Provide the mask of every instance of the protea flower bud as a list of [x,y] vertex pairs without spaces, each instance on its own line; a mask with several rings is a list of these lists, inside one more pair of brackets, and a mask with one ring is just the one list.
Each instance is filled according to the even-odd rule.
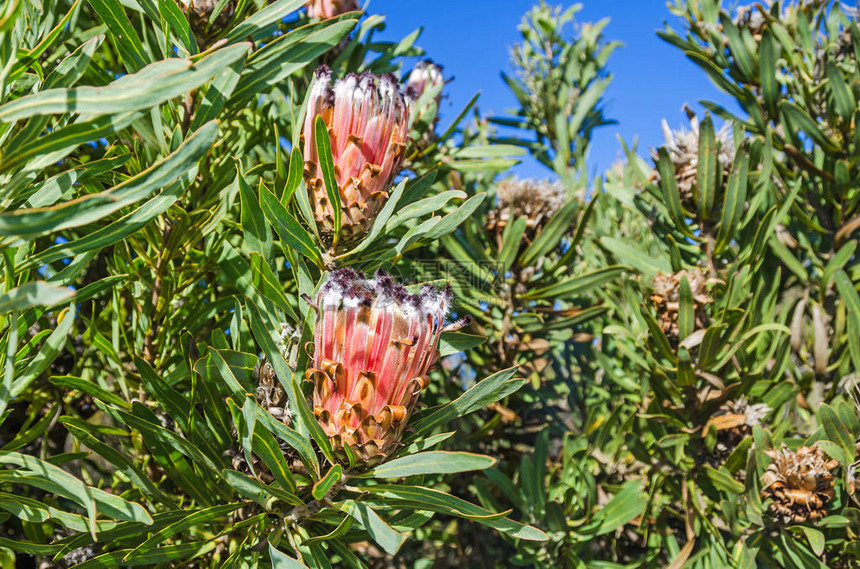
[[177,0],[178,4],[189,20],[189,24],[200,47],[205,48],[211,38],[228,25],[235,11],[235,2],[230,0],[211,22],[211,16],[220,0]]
[[[699,145],[699,121],[693,111],[685,107],[690,123],[690,129],[672,130],[665,119],[661,122],[665,140],[664,147],[667,151],[674,165],[676,179],[683,207],[692,213],[697,211],[694,188],[697,182],[697,176]],[[734,143],[732,135],[731,124],[727,122],[715,134],[718,147],[718,160],[723,176],[723,184],[727,183],[735,153]],[[655,170],[651,178],[659,182],[659,173]],[[658,158],[657,150],[652,150],[652,157],[656,162]]]
[[398,81],[392,75],[376,76],[370,73],[359,75],[351,74],[331,84],[331,72],[326,66],[317,70],[312,88],[303,130],[306,182],[314,208],[315,217],[324,235],[329,236],[334,232],[332,207],[328,199],[318,160],[314,127],[317,116],[321,116],[329,129],[335,173],[342,208],[341,229],[342,242],[347,243],[354,238],[366,233],[387,198],[393,178],[398,172],[405,153],[411,100],[401,88]]
[[773,499],[770,509],[778,521],[784,524],[801,523],[823,517],[826,512],[826,504],[835,497],[833,469],[838,466],[838,460],[828,460],[817,444],[810,447],[801,447],[795,452],[790,451],[784,444],[781,449],[766,452],[773,460],[762,476],[762,496]]
[[308,17],[312,18],[325,19],[331,18],[347,12],[360,10],[360,6],[357,0],[311,0],[306,3]]
[[706,326],[707,318],[705,306],[713,300],[706,294],[706,286],[712,282],[701,268],[668,274],[657,272],[653,282],[654,292],[651,298],[654,304],[658,322],[672,345],[676,345],[684,338],[679,338],[678,318],[680,307],[680,293],[682,280],[686,277],[693,297],[696,330]]
[[[429,88],[441,86],[444,82],[442,71],[442,67],[429,60],[422,60],[417,64],[410,74],[407,80],[407,88],[416,99],[422,96]],[[441,89],[434,97],[437,104],[441,101]]]
[[439,118],[439,107],[442,97],[442,87],[444,83],[442,72],[442,67],[429,60],[421,60],[409,75],[406,83],[407,91],[415,100],[411,120],[413,127],[412,137],[416,146],[421,149],[427,148],[436,140],[435,128]]
[[312,368],[307,371],[306,379],[314,383],[313,402],[315,415],[340,455],[347,444],[359,459],[370,465],[380,462],[396,448],[420,394],[428,383],[427,372],[440,356],[437,347],[451,299],[451,288],[441,289],[426,285],[419,294],[412,294],[388,276],[380,273],[372,280],[350,269],[332,271],[314,302],[317,313]]

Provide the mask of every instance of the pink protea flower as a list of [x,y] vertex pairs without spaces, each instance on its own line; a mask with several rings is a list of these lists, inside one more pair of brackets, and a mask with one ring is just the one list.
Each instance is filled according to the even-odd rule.
[[357,0],[311,0],[306,3],[308,16],[312,18],[326,19],[334,17],[347,12],[360,10],[360,8]]
[[428,383],[427,372],[440,356],[437,347],[452,296],[450,288],[440,289],[427,285],[417,294],[411,294],[389,276],[381,273],[371,280],[353,270],[346,268],[331,272],[326,283],[322,286],[314,303],[317,314],[312,368],[307,371],[306,379],[314,383],[313,402],[315,415],[336,449],[341,455],[344,445],[349,445],[358,458],[369,464],[379,463],[397,446],[421,392]]
[[327,196],[318,160],[314,127],[317,116],[321,116],[328,127],[335,171],[342,208],[341,229],[342,241],[346,243],[366,233],[387,198],[392,180],[398,172],[405,152],[411,99],[401,88],[398,81],[392,75],[376,76],[368,72],[358,75],[351,74],[331,84],[331,72],[326,66],[316,71],[303,128],[305,167],[305,178],[314,208],[315,217],[324,235],[330,235],[334,232],[332,207]]

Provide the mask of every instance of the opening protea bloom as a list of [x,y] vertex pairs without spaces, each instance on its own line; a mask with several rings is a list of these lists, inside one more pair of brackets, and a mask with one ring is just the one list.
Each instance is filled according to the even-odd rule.
[[308,370],[306,378],[314,383],[313,404],[316,417],[338,452],[347,444],[368,465],[380,462],[397,446],[420,394],[427,384],[427,372],[440,356],[437,347],[452,296],[450,288],[423,287],[420,293],[413,295],[387,275],[380,273],[372,280],[351,269],[341,269],[332,272],[315,299],[316,314],[313,368]]
[[190,26],[200,47],[205,48],[212,37],[216,35],[222,29],[227,26],[235,11],[235,1],[229,0],[212,22],[211,17],[220,0],[176,0],[181,9],[188,17]]
[[331,71],[324,66],[317,70],[312,87],[303,129],[305,168],[305,178],[314,208],[315,217],[324,235],[328,236],[334,233],[333,209],[328,199],[319,164],[314,126],[317,116],[321,116],[328,128],[331,143],[335,175],[342,207],[341,234],[344,242],[366,233],[387,198],[392,180],[398,172],[405,152],[411,101],[393,75],[376,76],[368,72],[358,75],[351,74],[331,84]]
[[497,206],[488,213],[487,229],[501,234],[508,223],[512,223],[520,217],[526,218],[527,239],[531,239],[565,203],[567,199],[565,188],[560,182],[551,182],[547,180],[535,180],[531,179],[521,180],[516,177],[512,177],[501,181],[497,187]]
[[325,19],[334,17],[347,12],[360,10],[360,8],[357,0],[311,0],[306,3],[308,17],[314,18]]
[[821,518],[826,514],[826,503],[835,497],[833,469],[838,466],[838,460],[828,460],[817,444],[810,447],[802,447],[793,453],[784,444],[780,449],[766,452],[773,460],[761,477],[763,496],[774,500],[770,507],[771,511],[781,523],[802,523],[808,520]]

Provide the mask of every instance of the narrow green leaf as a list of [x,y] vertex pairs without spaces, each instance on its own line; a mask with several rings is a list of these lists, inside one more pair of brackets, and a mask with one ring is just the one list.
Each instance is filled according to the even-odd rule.
[[386,522],[372,509],[364,503],[356,501],[348,501],[341,504],[342,509],[345,511],[364,527],[372,539],[381,546],[390,555],[395,555],[407,537],[396,531]]
[[518,390],[525,382],[520,379],[512,379],[517,372],[517,368],[510,368],[496,373],[479,382],[455,400],[438,408],[432,409],[413,423],[413,427],[417,432],[425,434],[453,419],[464,416],[503,398]]
[[15,310],[22,311],[35,306],[53,306],[70,300],[75,294],[74,289],[55,286],[43,281],[27,283],[0,295],[0,314]]
[[380,484],[371,486],[363,486],[361,490],[384,499],[386,504],[392,507],[402,507],[423,509],[472,520],[517,538],[529,541],[545,541],[549,538],[540,530],[531,526],[524,525],[504,517],[507,513],[494,513],[464,500],[434,489],[417,486],[393,485]]
[[369,471],[367,475],[380,478],[398,478],[416,475],[433,474],[445,474],[480,470],[484,470],[495,465],[496,459],[482,455],[463,452],[429,451],[415,454],[392,460]]
[[322,174],[327,196],[333,212],[333,224],[334,228],[333,247],[338,244],[341,227],[341,205],[339,189],[335,175],[331,145],[327,126],[321,116],[317,116],[314,124],[317,155],[319,166]]
[[342,467],[338,464],[334,464],[329,470],[320,480],[315,483],[312,489],[312,496],[318,500],[322,500],[341,479],[343,472]]
[[696,175],[695,197],[697,204],[699,218],[708,222],[716,199],[717,189],[717,180],[719,173],[718,152],[713,121],[710,114],[706,114],[699,127],[699,137],[698,160]]
[[271,191],[261,188],[260,194],[262,210],[273,226],[283,242],[283,246],[293,248],[319,267],[323,266],[322,257],[316,248],[312,238],[308,233],[288,211]]
[[135,74],[124,76],[103,87],[92,87],[88,86],[68,89],[50,89],[22,97],[0,106],[0,122],[11,122],[36,115],[67,113],[98,115],[124,113],[153,107],[198,87],[211,79],[225,67],[244,57],[249,50],[250,44],[242,43],[217,50],[195,62],[185,59],[167,59],[150,65]]

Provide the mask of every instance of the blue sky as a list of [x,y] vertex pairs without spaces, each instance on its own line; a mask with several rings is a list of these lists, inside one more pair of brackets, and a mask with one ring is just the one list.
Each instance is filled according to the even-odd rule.
[[[605,96],[605,105],[608,116],[617,120],[619,124],[601,128],[595,135],[588,165],[591,174],[609,168],[622,151],[617,138],[618,133],[630,145],[637,136],[639,153],[647,156],[649,148],[663,142],[660,120],[665,117],[674,129],[686,124],[682,106],[686,102],[699,112],[704,112],[697,102],[703,99],[730,105],[730,99],[716,88],[702,71],[686,59],[680,51],[659,39],[655,32],[667,23],[678,29],[677,19],[668,11],[665,0],[583,0],[583,8],[576,17],[580,21],[595,21],[608,16],[611,20],[605,31],[606,38],[623,42],[609,60],[609,68],[614,78]],[[533,2],[525,0],[370,0],[367,12],[387,15],[388,27],[382,37],[395,40],[422,26],[424,30],[418,42],[434,60],[444,65],[446,77],[455,77],[447,87],[448,98],[442,105],[443,121],[453,119],[476,91],[482,91],[479,104],[482,114],[503,116],[516,102],[499,76],[501,70],[509,71],[509,49],[518,39],[517,25]],[[550,173],[534,161],[528,160],[516,169],[522,176],[545,176]]]

